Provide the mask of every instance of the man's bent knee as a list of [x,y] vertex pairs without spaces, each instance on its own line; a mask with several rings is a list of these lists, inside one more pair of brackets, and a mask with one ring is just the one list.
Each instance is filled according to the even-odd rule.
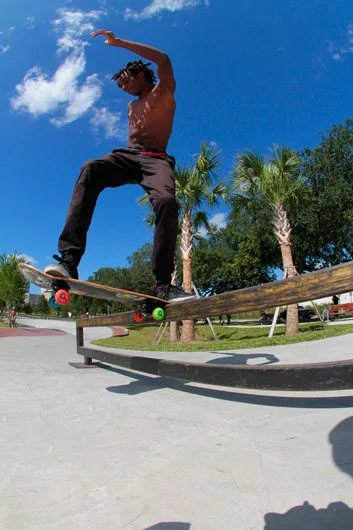
[[176,212],[178,211],[178,207],[177,202],[174,196],[172,195],[166,195],[159,197],[153,201],[153,207],[155,211],[161,211]]
[[88,160],[84,162],[81,168],[81,174],[84,172],[91,171],[91,170],[96,168],[98,164],[97,165],[98,160],[96,159],[91,159],[93,160]]

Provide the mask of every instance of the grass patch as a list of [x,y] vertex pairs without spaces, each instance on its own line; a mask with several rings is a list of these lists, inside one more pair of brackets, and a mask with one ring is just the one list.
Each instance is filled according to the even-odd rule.
[[93,344],[105,347],[130,350],[151,351],[198,351],[242,349],[299,343],[339,336],[353,332],[353,324],[331,325],[324,327],[317,323],[300,324],[300,332],[293,336],[285,336],[285,327],[277,327],[272,338],[268,338],[269,327],[256,327],[240,328],[215,325],[215,330],[219,338],[219,342],[215,341],[209,326],[196,326],[196,340],[193,344],[169,343],[169,327],[165,332],[159,345],[152,345],[158,326],[150,325],[135,326],[129,329],[129,336],[105,338],[93,341]]

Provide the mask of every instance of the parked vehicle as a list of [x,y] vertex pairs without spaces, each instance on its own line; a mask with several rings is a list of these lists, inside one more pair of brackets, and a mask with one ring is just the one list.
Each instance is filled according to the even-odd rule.
[[[298,308],[298,314],[299,320],[300,322],[305,321],[310,321],[313,316],[315,316],[315,312],[313,309],[305,307],[299,305]],[[284,320],[286,320],[286,315],[287,311],[286,309],[280,313],[280,318]]]

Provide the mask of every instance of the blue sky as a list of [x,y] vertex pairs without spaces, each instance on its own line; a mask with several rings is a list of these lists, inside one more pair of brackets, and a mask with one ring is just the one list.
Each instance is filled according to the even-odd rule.
[[[220,176],[228,177],[235,154],[247,148],[262,151],[277,142],[300,150],[306,146],[313,147],[320,141],[319,133],[352,116],[353,3],[341,0],[122,0],[112,2],[108,0],[2,0],[0,28],[0,62],[2,82],[0,86],[1,156],[1,225],[0,250],[7,253],[22,252],[32,264],[42,269],[52,260],[51,255],[57,251],[57,240],[63,226],[69,201],[80,167],[85,160],[98,157],[126,143],[127,124],[126,109],[130,97],[110,81],[110,76],[136,56],[125,50],[105,46],[103,37],[90,38],[91,30],[109,28],[119,37],[152,45],[168,53],[172,61],[177,82],[177,113],[168,151],[182,164],[193,162],[189,155],[198,152],[201,141],[211,142],[222,151]],[[85,279],[100,267],[126,265],[126,258],[152,237],[143,219],[144,211],[135,201],[142,191],[137,185],[118,189],[108,189],[100,196],[88,238],[87,250],[80,266],[80,278]],[[224,207],[212,214],[216,223],[222,225],[226,212]]]

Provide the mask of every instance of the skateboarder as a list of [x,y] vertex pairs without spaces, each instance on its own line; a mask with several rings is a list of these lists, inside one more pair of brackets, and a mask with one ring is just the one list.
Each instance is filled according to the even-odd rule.
[[16,327],[17,325],[16,321],[17,319],[18,314],[15,307],[11,307],[13,308],[10,311],[10,327]]
[[176,85],[170,60],[166,54],[149,46],[117,38],[110,30],[100,30],[92,33],[92,38],[103,34],[107,45],[126,49],[157,65],[158,83],[149,62],[145,63],[141,60],[130,62],[115,74],[112,78],[123,91],[137,98],[128,104],[129,131],[127,147],[115,149],[110,153],[98,159],[85,162],[75,185],[64,228],[59,238],[58,249],[61,256],[53,255],[59,263],[47,266],[44,271],[49,274],[66,277],[78,278],[78,266],[85,251],[87,234],[99,194],[107,187],[115,188],[127,184],[140,184],[148,195],[156,216],[152,257],[152,269],[156,279],[156,296],[171,301],[188,299],[194,296],[170,284],[174,263],[178,218],[178,208],[175,196],[175,185],[173,172],[176,160],[166,152],[168,141],[172,131],[175,109],[174,93]]

